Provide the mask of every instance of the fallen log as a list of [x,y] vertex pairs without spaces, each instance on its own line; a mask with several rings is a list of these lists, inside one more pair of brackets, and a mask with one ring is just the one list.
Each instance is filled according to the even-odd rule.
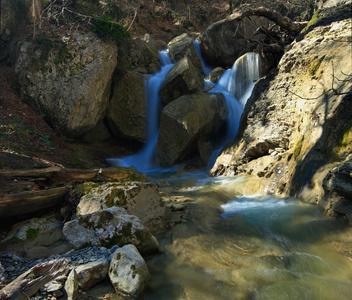
[[21,300],[28,299],[32,296],[43,286],[54,279],[59,276],[65,271],[65,267],[67,263],[67,259],[59,259],[40,263],[36,265],[21,275],[16,279],[4,287],[0,292],[0,300]]
[[115,167],[100,169],[83,170],[81,169],[70,169],[54,167],[49,168],[41,169],[19,170],[0,170],[0,178],[9,179],[9,178],[16,179],[31,179],[36,180],[45,178],[50,181],[51,184],[60,184],[72,182],[95,181],[114,180],[118,180],[127,179],[135,175],[140,173],[130,168]]
[[0,218],[4,218],[33,212],[53,207],[64,201],[66,195],[69,189],[68,187],[59,187],[57,188],[44,190],[23,192],[14,194],[0,195]]

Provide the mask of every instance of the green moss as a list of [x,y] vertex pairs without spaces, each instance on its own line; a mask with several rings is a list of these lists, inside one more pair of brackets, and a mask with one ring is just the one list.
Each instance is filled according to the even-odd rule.
[[314,76],[319,67],[321,63],[323,58],[318,58],[314,60],[311,64],[309,68],[309,74],[310,76]]
[[352,120],[350,120],[344,127],[340,136],[337,141],[336,147],[334,149],[332,155],[333,160],[338,160],[341,154],[345,152],[351,152],[352,144]]
[[32,241],[38,236],[39,232],[38,230],[33,228],[29,228],[26,232],[26,236],[27,240],[31,240]]
[[137,273],[138,273],[135,265],[133,263],[130,268],[131,268],[132,272],[132,278],[134,279],[136,277]]
[[82,193],[86,195],[87,194],[94,188],[98,187],[100,184],[93,182],[84,182],[84,183],[76,185],[74,189],[77,193]]
[[106,197],[105,206],[109,208],[115,206],[121,206],[125,204],[127,199],[124,190],[116,188],[111,191],[111,193]]
[[120,246],[121,247],[131,242],[132,228],[132,224],[130,223],[128,223],[124,225],[120,231],[116,233],[108,240],[100,240],[100,246],[107,247],[105,248],[110,248],[116,245]]
[[295,148],[294,146],[293,154],[295,159],[299,156],[302,148],[303,142],[303,138],[301,138],[298,140],[299,141],[295,143]]

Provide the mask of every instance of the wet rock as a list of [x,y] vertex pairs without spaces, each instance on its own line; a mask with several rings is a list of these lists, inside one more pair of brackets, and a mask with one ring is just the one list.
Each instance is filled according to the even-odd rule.
[[77,275],[77,281],[80,289],[84,290],[85,291],[89,289],[99,282],[103,280],[104,280],[108,273],[109,264],[109,260],[104,258],[103,258],[92,262],[91,262],[87,264],[81,265],[76,268],[75,271]]
[[175,63],[179,61],[185,57],[188,57],[191,61],[193,65],[197,68],[201,70],[202,68],[201,62],[199,57],[193,44],[193,43],[198,36],[198,34],[193,34],[185,33],[170,41],[167,46],[172,59]]
[[[183,96],[172,102],[163,109],[161,115],[160,127],[161,127],[157,145],[157,155],[162,166],[170,166],[187,160],[198,155],[203,151],[199,148],[204,145],[207,146],[206,141],[211,140],[216,141],[216,137],[222,136],[219,130],[224,124],[228,113],[224,98],[219,94],[198,93],[190,96]],[[215,149],[217,145],[212,145],[207,153]]]
[[218,67],[216,68],[215,68],[210,72],[209,76],[209,80],[214,83],[218,83],[217,82],[224,73],[226,70],[224,68]]
[[160,98],[165,105],[178,98],[185,95],[196,93],[201,91],[204,85],[204,77],[198,69],[196,68],[188,57],[185,57],[175,64],[174,66],[165,77],[162,83],[158,94]]
[[114,80],[115,82],[112,96],[107,113],[107,120],[112,133],[116,136],[121,136],[127,138],[136,140],[141,142],[145,142],[146,138],[147,115],[146,111],[146,107],[144,82],[144,78],[138,73],[129,71],[120,78]]
[[74,220],[64,224],[63,233],[65,237],[72,246],[76,248],[81,248],[87,245],[104,246],[111,247],[114,245],[122,246],[128,244],[134,244],[141,253],[149,253],[157,250],[159,245],[156,239],[144,225],[140,221],[137,216],[128,215],[125,209],[117,207],[113,207],[108,209],[81,216]]
[[143,291],[150,277],[148,269],[144,260],[134,245],[128,245],[116,250],[111,261],[109,268],[109,276],[110,280],[116,291],[121,294],[129,296],[136,297]]
[[137,216],[142,223],[144,225],[153,233],[160,232],[166,230],[168,226],[168,218],[167,211],[161,200],[157,186],[153,183],[130,182],[123,185],[119,183],[108,183],[92,189],[88,194],[82,197],[77,207],[77,215],[80,216],[88,214],[115,206],[125,208],[128,214]]

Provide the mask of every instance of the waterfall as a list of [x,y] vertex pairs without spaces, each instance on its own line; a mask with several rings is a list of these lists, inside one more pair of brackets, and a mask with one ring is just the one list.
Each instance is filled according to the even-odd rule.
[[[227,70],[221,77],[213,89],[208,92],[213,93],[220,93],[224,96],[229,113],[227,120],[228,126],[228,131],[223,145],[219,149],[215,150],[208,163],[207,169],[211,169],[214,164],[218,155],[225,144],[234,139],[237,133],[241,116],[245,105],[253,90],[255,83],[260,77],[259,71],[260,63],[260,58],[258,53],[247,53],[236,60],[232,68]],[[207,82],[205,86],[210,86],[211,82]]]
[[210,75],[209,74],[212,70],[212,68],[210,67],[205,63],[201,53],[201,51],[199,43],[196,39],[193,43],[194,46],[199,57],[201,61],[203,71],[205,75],[206,76]]
[[120,159],[109,159],[109,161],[112,165],[128,167],[133,166],[137,166],[139,171],[147,171],[157,167],[154,158],[155,149],[158,138],[160,128],[159,127],[159,116],[161,108],[161,101],[158,95],[161,83],[166,75],[173,66],[168,50],[159,51],[159,59],[162,67],[160,71],[154,74],[147,80],[145,80],[145,88],[147,113],[147,135],[146,144],[142,151],[136,154]]

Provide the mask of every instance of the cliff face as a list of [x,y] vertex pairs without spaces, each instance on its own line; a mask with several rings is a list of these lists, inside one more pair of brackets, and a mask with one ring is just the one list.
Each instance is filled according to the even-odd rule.
[[267,193],[285,196],[297,196],[322,205],[328,214],[343,217],[352,225],[351,204],[348,200],[352,180],[349,175],[352,131],[352,83],[351,72],[352,68],[351,27],[350,9],[347,5],[318,11],[304,32],[291,44],[289,49],[282,58],[277,69],[258,81],[251,97],[248,101],[242,116],[240,128],[235,140],[224,148],[211,171],[211,175],[227,175],[250,174],[261,178],[262,190]]

